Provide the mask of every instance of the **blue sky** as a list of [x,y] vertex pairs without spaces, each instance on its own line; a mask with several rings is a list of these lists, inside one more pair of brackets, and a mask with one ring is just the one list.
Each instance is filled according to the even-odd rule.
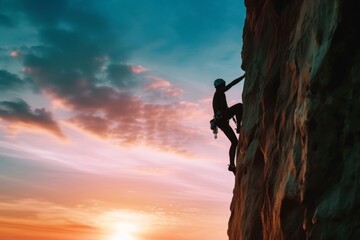
[[[81,214],[98,219],[121,222],[124,217],[155,220],[164,239],[170,235],[179,240],[196,239],[210,227],[214,230],[205,239],[225,238],[233,183],[233,176],[226,171],[229,142],[223,135],[215,141],[209,128],[209,121],[212,116],[211,101],[213,90],[213,80],[220,77],[230,81],[242,75],[241,62],[242,32],[245,15],[243,1],[227,0],[221,1],[109,0],[105,1],[65,0],[0,0],[0,151],[0,213],[6,213],[6,217],[0,219],[7,227],[3,229],[8,239],[38,239],[35,232],[25,238],[10,227],[15,223],[26,228],[41,229],[45,221],[57,230],[56,216],[97,230],[92,239],[113,240],[120,230],[81,218]],[[241,101],[242,82],[228,93],[229,104]],[[186,236],[174,236],[175,228],[191,228],[197,234]],[[158,232],[139,233],[135,240],[161,238]],[[40,206],[46,206],[53,210],[51,218]],[[73,206],[92,206],[81,211]],[[171,220],[175,225],[170,227],[163,223]],[[162,209],[163,214],[154,213],[152,209]],[[188,221],[197,222],[194,226],[187,225]],[[29,207],[22,207],[24,202],[29,203]]]

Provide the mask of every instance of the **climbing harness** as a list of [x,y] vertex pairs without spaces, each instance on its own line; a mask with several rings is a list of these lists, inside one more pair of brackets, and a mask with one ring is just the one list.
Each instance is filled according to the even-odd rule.
[[[216,139],[217,139],[218,130],[217,121],[220,121],[223,117],[223,115],[221,111],[219,111],[214,115],[213,119],[210,120],[210,128],[213,132],[215,140]],[[235,117],[233,115],[232,119],[234,122],[237,127],[237,122]],[[239,129],[236,128],[235,130],[238,132]]]
[[214,118],[210,120],[210,128],[213,132],[215,140],[216,138],[217,140],[218,129],[217,125],[217,121],[220,121],[223,117],[223,115],[221,111],[217,111],[213,117]]
[[217,139],[218,128],[216,124],[216,118],[214,118],[210,120],[210,128],[213,132],[215,140],[216,139]]

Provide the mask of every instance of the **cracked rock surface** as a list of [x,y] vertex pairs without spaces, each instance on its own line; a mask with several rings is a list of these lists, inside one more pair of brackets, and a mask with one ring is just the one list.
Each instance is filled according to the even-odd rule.
[[314,240],[360,240],[360,33],[360,4],[354,0],[244,0],[247,11],[243,35],[242,66],[246,73],[243,96],[244,113],[237,158],[237,172],[229,222],[228,235],[230,240],[255,240],[259,239],[274,240],[288,239],[295,240],[309,239]]

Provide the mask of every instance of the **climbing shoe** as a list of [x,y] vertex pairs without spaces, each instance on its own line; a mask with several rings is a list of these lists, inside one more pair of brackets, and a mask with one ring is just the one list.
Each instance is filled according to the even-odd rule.
[[235,176],[236,174],[236,166],[234,165],[228,165],[228,170],[234,173]]

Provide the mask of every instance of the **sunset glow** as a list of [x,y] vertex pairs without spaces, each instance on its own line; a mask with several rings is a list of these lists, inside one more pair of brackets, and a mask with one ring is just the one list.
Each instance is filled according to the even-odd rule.
[[140,228],[136,222],[140,222],[139,219],[134,219],[134,216],[131,216],[131,214],[128,216],[120,214],[118,217],[116,213],[112,216],[107,215],[107,219],[104,219],[101,224],[103,224],[102,228],[104,228],[105,232],[108,232],[109,236],[105,239],[108,240],[138,240],[138,238],[136,238],[136,234],[140,233]]

